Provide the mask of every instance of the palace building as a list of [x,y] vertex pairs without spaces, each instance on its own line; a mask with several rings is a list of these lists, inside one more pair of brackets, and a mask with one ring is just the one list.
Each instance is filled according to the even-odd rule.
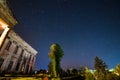
[[35,50],[28,44],[18,35],[12,30],[8,33],[8,35],[5,39],[4,43],[1,49],[0,56],[0,63],[1,71],[12,72],[20,72],[29,73],[34,70],[34,65],[37,51]]
[[18,72],[28,73],[32,72],[34,69],[34,65],[36,57],[37,51],[34,49],[27,43],[13,30],[12,29],[17,23],[16,19],[13,16],[13,15],[6,2],[6,0],[0,0],[0,73],[5,72],[16,72],[20,73]]

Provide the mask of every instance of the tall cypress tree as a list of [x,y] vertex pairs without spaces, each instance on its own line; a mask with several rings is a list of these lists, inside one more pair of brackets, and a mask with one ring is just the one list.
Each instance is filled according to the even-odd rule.
[[95,74],[98,80],[106,80],[106,78],[107,66],[105,62],[102,61],[104,60],[102,60],[98,57],[96,56],[94,60],[95,60],[95,62],[94,67],[96,71]]

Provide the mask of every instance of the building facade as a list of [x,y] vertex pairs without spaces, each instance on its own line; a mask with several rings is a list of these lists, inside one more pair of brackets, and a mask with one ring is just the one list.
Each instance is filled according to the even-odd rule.
[[11,11],[8,6],[7,3],[7,1],[5,0],[0,0],[0,49],[2,45],[4,40],[7,35],[7,34],[10,30],[11,29],[17,24],[17,22],[15,18],[14,18],[12,13],[11,12]]
[[5,40],[0,52],[0,67],[2,72],[20,72],[29,73],[34,70],[34,65],[36,57],[37,51],[35,50],[28,44],[19,36],[12,30],[8,33],[8,35]]
[[7,4],[6,0],[0,0],[0,72],[18,72],[29,73],[34,70],[34,65],[37,52],[35,49],[34,49],[28,44],[16,33],[12,29],[17,23],[16,19],[13,16],[13,15],[10,10]]

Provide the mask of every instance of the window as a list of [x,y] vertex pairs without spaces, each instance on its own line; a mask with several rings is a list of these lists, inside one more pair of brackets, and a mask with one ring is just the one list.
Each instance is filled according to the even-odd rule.
[[24,50],[22,50],[21,53],[20,57],[22,58]]
[[20,56],[19,55],[19,60],[21,60],[22,59],[24,50],[22,50]]
[[31,56],[30,54],[29,60],[30,62],[31,58],[32,54]]
[[11,41],[8,41],[7,45],[5,49],[8,50],[9,50],[10,47],[12,43]]
[[14,52],[12,53],[17,54],[17,52],[19,47],[17,46],[16,45]]
[[12,67],[13,63],[13,61],[10,61],[10,62],[7,68],[7,71],[10,71]]
[[18,62],[16,67],[16,71],[18,71],[19,70],[20,62]]
[[1,67],[4,61],[4,59],[2,58],[0,58],[0,67]]

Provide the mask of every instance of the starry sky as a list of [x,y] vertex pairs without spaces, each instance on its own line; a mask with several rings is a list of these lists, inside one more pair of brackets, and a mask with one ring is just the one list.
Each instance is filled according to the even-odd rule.
[[61,61],[61,66],[63,69],[72,68],[78,68],[81,66],[86,66],[91,69],[94,69],[94,60],[95,56],[99,57],[107,64],[109,68],[113,68],[118,64],[120,63],[120,1],[118,0],[8,0],[9,5],[16,19],[18,20],[18,24],[14,27],[15,32],[19,34],[23,39],[35,49],[38,51],[37,57],[36,58],[35,69],[46,69],[48,68],[48,64],[50,61],[49,57],[48,59],[48,54],[50,50],[50,45],[54,43],[58,43],[61,45],[64,52],[64,55]]

